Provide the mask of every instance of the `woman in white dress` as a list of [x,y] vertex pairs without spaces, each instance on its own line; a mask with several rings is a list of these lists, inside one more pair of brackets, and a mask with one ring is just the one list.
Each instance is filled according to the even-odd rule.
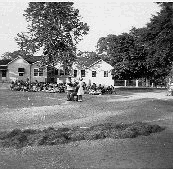
[[83,81],[82,80],[84,79],[80,78],[79,81],[79,85],[78,83],[79,88],[77,93],[78,97],[78,101],[81,102],[82,102],[82,96],[84,93],[83,85]]

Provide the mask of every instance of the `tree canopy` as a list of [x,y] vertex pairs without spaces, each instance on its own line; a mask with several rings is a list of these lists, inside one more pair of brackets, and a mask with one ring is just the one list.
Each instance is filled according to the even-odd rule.
[[28,23],[28,33],[19,33],[16,38],[16,41],[20,48],[30,53],[33,53],[37,51],[41,48],[43,48],[43,55],[45,63],[54,64],[57,62],[62,62],[66,66],[70,66],[76,57],[76,44],[82,39],[83,35],[86,35],[89,30],[88,24],[82,22],[79,14],[79,10],[73,7],[73,2],[30,2],[28,7],[25,11],[24,15]]
[[143,74],[144,70],[143,60],[142,53],[138,52],[140,51],[140,48],[138,47],[134,37],[131,34],[125,33],[122,34],[117,36],[115,35],[108,35],[107,37],[103,37],[99,39],[98,44],[98,53],[104,53],[106,52],[109,57],[111,65],[115,66],[114,67],[114,74],[116,78],[121,79],[127,79],[138,78]]
[[123,33],[120,35],[109,35],[106,37],[101,37],[97,44],[97,49],[100,54],[106,52],[110,59],[114,67],[114,76],[120,79],[138,78],[143,77],[156,80],[159,79],[163,80],[169,73],[172,67],[173,59],[173,2],[163,2],[158,4],[161,8],[160,12],[152,16],[149,23],[145,27],[141,28],[133,28],[127,33]]
[[22,50],[16,50],[18,51],[9,52],[5,52],[2,56],[1,55],[2,59],[6,60],[4,59],[11,59],[12,60],[19,56],[23,56],[26,55],[26,56],[29,54]]

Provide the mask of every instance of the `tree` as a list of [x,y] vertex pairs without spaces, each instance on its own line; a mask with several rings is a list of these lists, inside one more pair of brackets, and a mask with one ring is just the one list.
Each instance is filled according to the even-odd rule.
[[122,79],[128,79],[139,78],[143,73],[144,75],[144,68],[143,70],[144,65],[143,64],[143,59],[144,61],[143,55],[139,54],[139,46],[138,48],[136,41],[135,43],[135,38],[132,34],[124,33],[122,34],[117,36],[115,35],[109,35],[106,37],[104,37],[100,38],[97,44],[97,47],[98,53],[106,53],[109,57],[111,65],[115,66],[114,67],[114,69],[113,73],[115,78]]
[[27,53],[26,52],[21,50],[16,50],[18,51],[10,52],[5,52],[2,56],[1,55],[2,59],[11,59],[12,60],[19,56],[24,56],[29,54]]
[[158,82],[163,80],[169,73],[172,67],[173,59],[173,2],[163,2],[162,3],[158,3],[162,9],[155,15],[153,15],[146,27],[135,29],[137,28],[132,28],[129,33],[130,34],[125,33],[118,36],[114,35],[109,35],[105,37],[100,38],[98,42],[98,49],[100,53],[106,52],[110,59],[113,63],[115,70],[115,75],[119,78],[124,78],[128,77],[135,78],[143,77],[154,80]]
[[26,53],[31,55],[35,53],[39,48],[40,47],[36,45],[33,37],[31,37],[29,33],[25,32],[26,33],[21,32],[23,33],[18,33],[16,38],[15,39],[15,40],[20,47],[20,50],[25,52]]
[[18,35],[16,40],[21,49],[25,49],[30,52],[34,52],[43,47],[43,57],[44,63],[49,64],[54,64],[57,62],[63,63],[65,68],[71,66],[76,57],[76,44],[81,40],[83,35],[86,35],[89,30],[89,28],[87,24],[80,21],[81,18],[79,14],[79,10],[73,7],[73,2],[30,2],[28,7],[25,11],[24,15],[28,23],[29,22],[27,35],[23,33]]
[[146,64],[147,68],[148,69],[150,74],[150,78],[154,79],[157,81],[163,81],[164,79],[169,73],[172,67],[173,59],[173,18],[173,3],[171,2],[164,2],[162,3],[157,3],[160,5],[161,9],[156,15],[151,18],[149,23],[147,24],[145,33],[141,36],[143,40],[144,44],[145,50],[147,50]]

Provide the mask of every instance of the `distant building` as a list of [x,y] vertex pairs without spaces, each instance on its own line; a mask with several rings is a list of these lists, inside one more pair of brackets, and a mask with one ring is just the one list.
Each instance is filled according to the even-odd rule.
[[[32,82],[36,80],[39,81],[45,81],[47,78],[47,71],[45,67],[41,68],[38,64],[41,58],[40,56],[29,57],[25,58],[21,56],[19,56],[12,60],[0,60],[0,73],[1,71],[0,81],[8,81],[8,82],[17,80],[21,80],[26,81],[27,78]],[[6,63],[4,66],[3,64],[6,62]]]
[[113,67],[109,64],[103,60],[102,59],[90,60],[86,58],[78,58],[77,62],[74,63],[72,67],[73,74],[73,78],[76,79],[77,79],[80,77],[82,77],[84,82],[87,84],[91,84],[95,83],[97,85],[101,84],[106,86],[113,85],[114,85],[114,79],[113,81],[112,71]]
[[[0,81],[5,81],[9,82],[17,80],[21,80],[26,81],[27,77],[31,82],[39,81],[37,82],[54,82],[58,83],[65,82],[68,75],[68,71],[67,73],[63,68],[62,64],[58,63],[53,67],[47,66],[41,67],[40,64],[41,56],[37,56],[27,57],[18,56],[18,57],[12,60],[0,60]],[[96,83],[97,85],[100,84],[108,86],[109,85],[114,85],[114,81],[112,78],[112,74],[111,74],[113,67],[109,64],[101,59],[97,59],[93,60],[83,57],[79,57],[76,61],[72,66],[71,74],[73,79],[77,79],[82,76],[84,82],[86,82],[86,84],[91,84]]]
[[5,59],[7,60],[0,60],[0,81],[7,81],[8,65],[8,63],[12,60],[9,59]]

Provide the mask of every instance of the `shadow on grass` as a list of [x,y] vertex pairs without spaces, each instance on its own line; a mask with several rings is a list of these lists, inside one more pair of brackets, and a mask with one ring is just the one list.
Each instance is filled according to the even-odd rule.
[[88,140],[94,140],[108,138],[120,139],[129,138],[134,138],[140,135],[148,136],[152,133],[160,132],[166,128],[161,127],[158,125],[150,125],[146,123],[139,122],[135,122],[130,124],[125,124],[121,123],[121,124],[110,123],[100,124],[89,127],[83,127],[63,128],[55,129],[51,127],[48,128],[43,130],[37,130],[29,129],[25,130],[15,129],[10,132],[1,132],[0,135],[0,147],[10,147],[21,148],[27,146],[32,146],[51,145],[55,145],[68,143],[73,141]]

